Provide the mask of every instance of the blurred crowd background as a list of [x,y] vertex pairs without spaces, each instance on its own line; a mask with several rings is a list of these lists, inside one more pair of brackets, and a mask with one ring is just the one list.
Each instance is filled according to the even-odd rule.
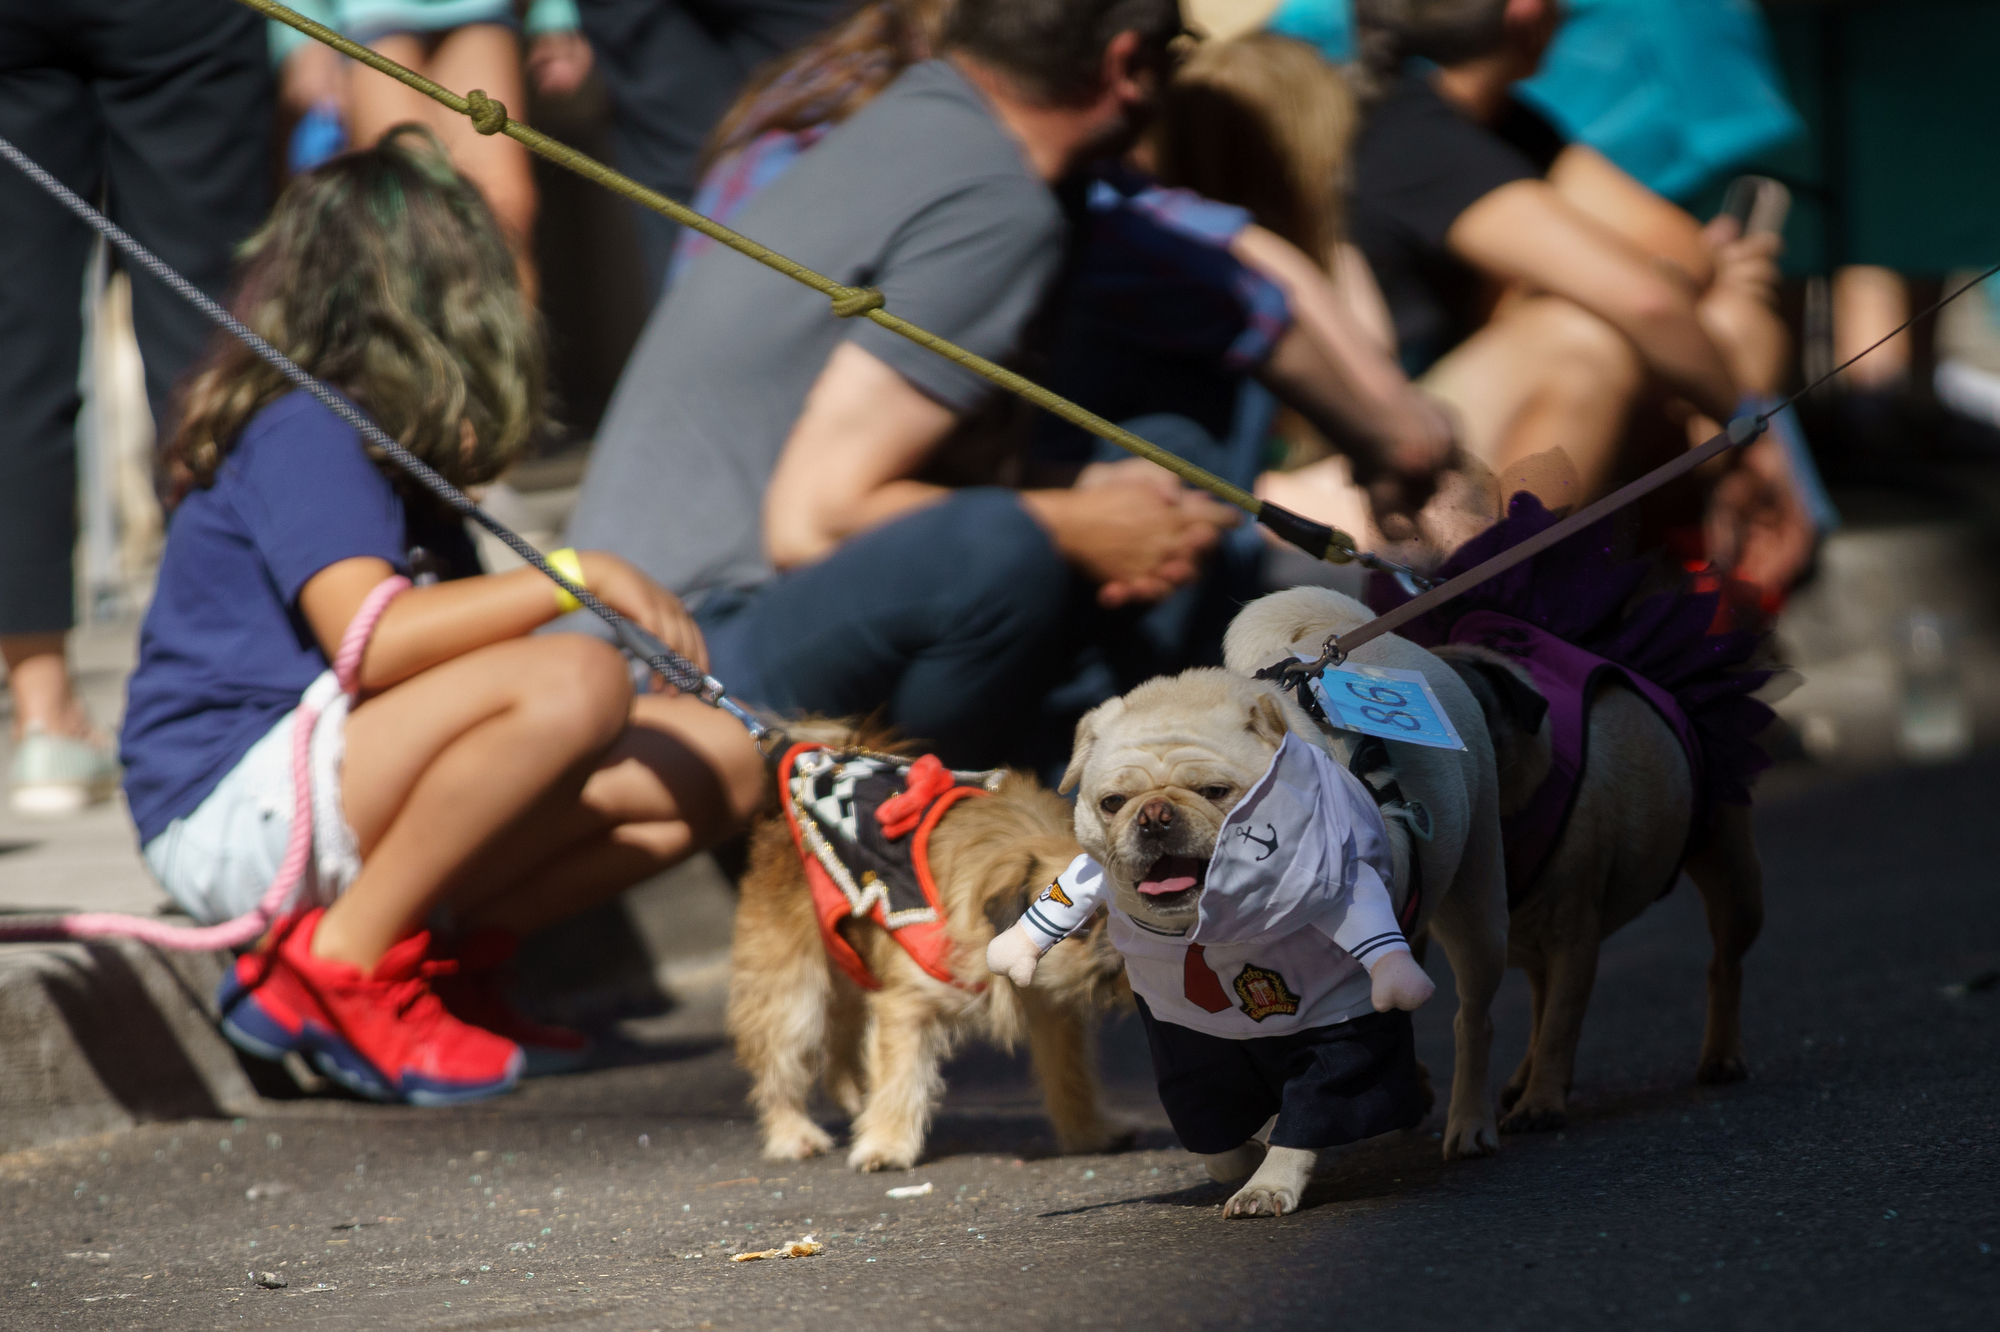
[[[1790,336],[1766,391],[1784,394],[1872,342],[2000,255],[2000,192],[1990,54],[2000,47],[2000,6],[1963,0],[1567,0],[1541,68],[1516,94],[1558,129],[1703,222],[1724,211],[1731,182],[1747,174],[1779,182],[1790,195],[1772,304]],[[83,183],[147,243],[221,295],[228,251],[289,177],[409,119],[430,125],[491,206],[546,324],[557,428],[485,496],[492,509],[545,547],[559,544],[606,413],[641,335],[677,275],[675,228],[313,43],[221,0],[200,0],[216,14],[212,40],[240,86],[148,90],[137,76],[99,99],[104,126],[75,151],[102,156]],[[1808,681],[1784,706],[1801,755],[1828,763],[1962,754],[1998,700],[1982,692],[1996,632],[1992,539],[2000,513],[2000,285],[1989,284],[1886,346],[1799,407],[1798,438],[1818,476],[1794,488],[1820,543],[1766,591],[1787,652]],[[23,307],[71,299],[43,289],[61,259],[39,250],[36,228],[10,228],[0,245],[8,349],[37,340],[39,354],[13,356],[10,431],[74,413],[74,457],[11,458],[1,490],[75,466],[76,521],[8,519],[0,565],[37,572],[44,600],[59,595],[65,562],[87,650],[65,644],[60,613],[0,623],[11,679],[5,708],[14,747],[29,731],[84,740],[116,718],[115,681],[163,539],[157,424],[203,331],[93,247],[74,327],[60,319],[31,333]],[[819,65],[865,80],[891,43],[868,44],[848,0],[303,0],[298,9],[459,91],[480,86],[527,122],[679,199],[695,201],[706,169],[743,164],[742,89],[770,89],[771,63],[818,39]],[[1182,17],[1204,46],[1181,75],[1221,92],[1168,113],[1223,118],[1182,130],[1185,144],[1261,96],[1233,90],[1222,45],[1267,44],[1251,79],[1276,80],[1290,59],[1325,63],[1354,85],[1368,77],[1350,0],[1188,0]],[[1138,159],[1171,183],[1209,188],[1316,258],[1339,286],[1356,128],[1334,127],[1330,160],[1317,164],[1317,214],[1286,226],[1249,183],[1171,161]],[[83,60],[32,2],[0,1],[0,103],[47,105],[56,94],[30,68]],[[1267,418],[1255,443],[1277,475],[1315,465],[1335,450],[1311,421],[1292,411]],[[145,217],[161,175],[214,172],[207,215]],[[171,98],[240,108],[209,120],[231,144],[187,142]],[[130,23],[143,44],[142,0],[76,0],[77,14]],[[89,714],[60,682],[35,675],[78,651]],[[864,5],[920,29],[943,4]],[[841,23],[852,43],[823,45]],[[83,348],[67,379],[70,336]]]

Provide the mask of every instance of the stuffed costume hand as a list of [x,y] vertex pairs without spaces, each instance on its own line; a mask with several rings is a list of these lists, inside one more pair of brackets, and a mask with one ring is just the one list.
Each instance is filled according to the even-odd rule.
[[1378,1012],[1385,1012],[1393,1009],[1416,1010],[1434,994],[1434,984],[1408,951],[1400,947],[1381,956],[1370,969],[1372,1005]]
[[996,936],[988,946],[986,956],[991,973],[1007,976],[1018,988],[1028,988],[1032,983],[1042,952],[1035,940],[1021,924],[1017,924]]

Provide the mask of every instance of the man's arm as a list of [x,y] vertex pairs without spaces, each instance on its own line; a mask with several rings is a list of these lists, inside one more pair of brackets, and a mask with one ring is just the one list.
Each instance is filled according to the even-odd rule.
[[[767,488],[763,512],[766,552],[780,570],[822,559],[849,538],[944,498],[945,488],[911,479],[957,422],[952,411],[918,391],[890,366],[851,341],[839,344],[809,393]],[[1195,576],[1200,555],[1234,519],[1234,511],[1199,495],[1173,496],[1146,484],[1107,484],[1086,489],[1023,492],[1023,503],[1067,560],[1098,584],[1105,604],[1158,599]]]
[[1447,232],[1447,245],[1460,258],[1494,279],[1524,284],[1569,300],[1605,320],[1630,338],[1649,369],[1709,416],[1727,421],[1740,395],[1727,362],[1698,319],[1694,294],[1686,280],[1663,272],[1643,251],[1569,203],[1550,183],[1524,178],[1492,190],[1464,211]]
[[851,341],[840,342],[808,394],[766,489],[763,510],[766,552],[780,571],[816,561],[856,534],[944,499],[947,489],[910,479],[957,423],[951,410],[914,389],[892,368]]
[[1573,142],[1563,150],[1548,170],[1546,181],[1576,210],[1624,239],[1643,253],[1671,264],[1696,291],[1705,291],[1715,276],[1715,260],[1700,223],[1682,208],[1648,188],[1595,149]]

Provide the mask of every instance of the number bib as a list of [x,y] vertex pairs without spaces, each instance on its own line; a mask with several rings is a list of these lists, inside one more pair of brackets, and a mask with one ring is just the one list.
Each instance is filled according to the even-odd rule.
[[1329,667],[1309,683],[1313,693],[1333,727],[1429,747],[1464,750],[1464,744],[1421,671],[1372,666]]

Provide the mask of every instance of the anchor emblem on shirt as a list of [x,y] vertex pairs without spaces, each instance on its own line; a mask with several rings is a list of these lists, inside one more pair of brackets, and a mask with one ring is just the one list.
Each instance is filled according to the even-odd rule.
[[1240,839],[1247,842],[1253,842],[1265,848],[1264,853],[1255,857],[1255,863],[1261,863],[1269,859],[1277,851],[1279,842],[1274,825],[1267,823],[1266,828],[1270,838],[1258,837],[1252,831],[1250,825],[1240,825],[1234,830]]

